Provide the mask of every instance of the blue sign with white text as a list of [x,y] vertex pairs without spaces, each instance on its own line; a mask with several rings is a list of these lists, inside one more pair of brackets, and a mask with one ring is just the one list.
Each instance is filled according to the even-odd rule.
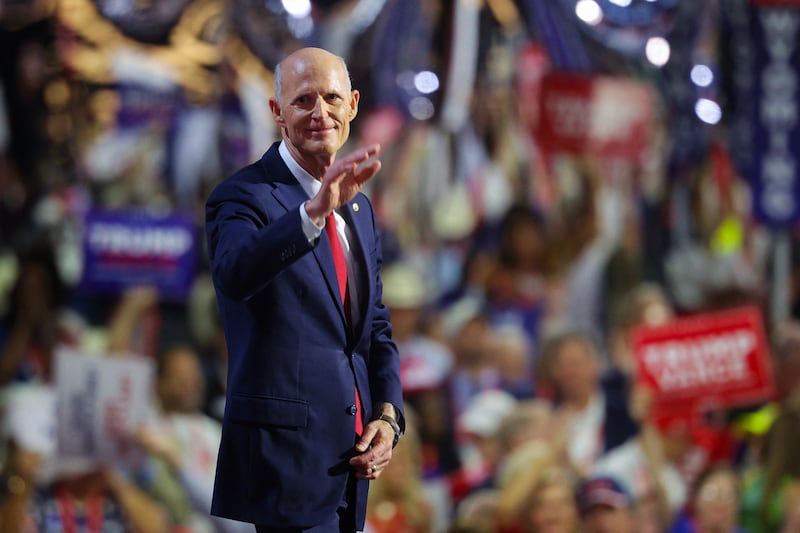
[[755,57],[754,61],[753,92],[754,101],[751,139],[753,145],[750,177],[753,195],[753,211],[757,220],[774,227],[786,227],[796,222],[800,215],[800,9],[782,7],[755,7],[751,19]]
[[175,214],[160,217],[138,212],[93,212],[89,213],[85,221],[84,246],[84,265],[81,288],[88,291],[103,293],[118,293],[135,286],[151,286],[157,288],[161,297],[168,299],[184,299],[188,294],[197,272],[197,241],[191,219]]

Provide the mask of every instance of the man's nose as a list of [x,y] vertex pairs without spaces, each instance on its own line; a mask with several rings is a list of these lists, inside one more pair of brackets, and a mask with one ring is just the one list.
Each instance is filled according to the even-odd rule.
[[327,111],[324,100],[322,96],[318,96],[315,100],[314,105],[312,109],[312,116],[315,118],[323,118],[327,113]]

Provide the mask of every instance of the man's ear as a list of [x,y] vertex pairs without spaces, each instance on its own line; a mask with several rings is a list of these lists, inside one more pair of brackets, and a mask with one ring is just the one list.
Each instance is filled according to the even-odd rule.
[[274,119],[277,124],[282,127],[284,126],[284,119],[282,118],[280,106],[274,97],[269,99],[269,106],[272,113]]
[[350,108],[348,114],[349,120],[353,120],[356,116],[358,111],[358,105],[360,94],[358,90],[352,90],[351,95]]

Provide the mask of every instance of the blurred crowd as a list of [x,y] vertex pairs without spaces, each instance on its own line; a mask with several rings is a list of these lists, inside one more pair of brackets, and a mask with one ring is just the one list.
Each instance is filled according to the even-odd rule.
[[[697,449],[690,427],[659,426],[647,417],[652,395],[637,384],[628,333],[637,326],[669,323],[679,312],[662,285],[632,278],[610,300],[609,320],[582,323],[569,301],[571,279],[567,274],[547,275],[545,255],[556,246],[543,233],[542,221],[527,207],[513,207],[503,219],[497,248],[480,249],[464,266],[466,283],[456,293],[440,299],[416,265],[403,259],[385,265],[383,294],[392,316],[407,404],[408,430],[383,476],[373,484],[368,523],[370,532],[705,531],[797,531],[800,526],[800,465],[796,448],[800,435],[800,324],[792,318],[771,327],[771,353],[777,388],[774,398],[735,412],[710,412],[714,429],[712,445]],[[63,531],[70,519],[84,525],[103,524],[103,531],[238,531],[248,525],[212,520],[207,514],[224,400],[226,351],[207,278],[198,278],[190,307],[176,311],[148,287],[136,287],[89,314],[74,302],[87,303],[63,284],[49,247],[20,254],[2,330],[0,369],[4,398],[3,495],[0,505],[2,531]],[[25,395],[52,384],[52,356],[59,346],[69,346],[110,358],[136,353],[152,359],[156,368],[150,421],[128,436],[146,455],[133,464],[47,465],[57,457],[55,443],[25,442],[18,411]],[[611,289],[607,262],[592,284],[573,297],[588,305],[588,290],[607,295]],[[736,294],[735,304],[762,305],[757,294]],[[107,322],[88,323],[89,315],[108,316]],[[579,258],[569,268],[579,273]]]
[[[381,220],[384,251],[384,301],[391,313],[406,401],[407,431],[383,475],[371,485],[367,533],[698,532],[800,532],[800,265],[796,233],[789,229],[788,275],[777,277],[776,233],[752,219],[747,181],[737,173],[721,140],[678,169],[669,164],[668,110],[656,114],[647,151],[637,160],[605,159],[593,153],[542,153],[519,109],[530,95],[516,93],[513,59],[531,37],[503,7],[514,2],[490,2],[481,17],[493,44],[481,51],[482,73],[466,101],[464,120],[458,129],[387,106],[368,84],[353,143],[382,142],[384,168],[367,190]],[[243,75],[241,48],[235,48],[240,63],[222,58],[215,94],[198,94],[185,86],[166,93],[86,79],[94,64],[71,45],[102,42],[91,20],[52,15],[54,2],[33,2],[35,14],[13,2],[0,14],[3,81],[0,102],[0,378],[2,444],[0,448],[0,532],[111,531],[194,533],[251,531],[253,527],[208,516],[225,395],[226,349],[202,243],[197,247],[197,273],[185,298],[166,297],[152,284],[134,283],[116,292],[91,292],[80,284],[83,217],[94,209],[186,213],[203,243],[203,202],[208,190],[236,167],[258,157],[275,137],[264,104],[272,88],[259,77]],[[638,380],[631,332],[685,317],[747,306],[760,310],[767,337],[773,392],[749,405],[706,411],[702,426],[660,423],[651,416],[654,394]],[[55,354],[65,347],[99,358],[142,357],[153,366],[153,387],[144,423],[125,435],[135,459],[73,463],[59,457],[57,430],[33,431],[29,398],[53,396]],[[364,81],[369,68],[353,57],[353,82]],[[204,26],[194,37],[211,43],[217,34]],[[422,17],[439,17],[433,2],[420,11]],[[115,73],[136,69],[128,55]],[[60,2],[78,14],[85,2]],[[142,75],[157,85],[157,68]],[[300,40],[286,38],[280,45],[288,50]],[[327,12],[333,29],[341,13]],[[37,399],[35,409],[58,407]],[[427,38],[443,38],[429,28]]]

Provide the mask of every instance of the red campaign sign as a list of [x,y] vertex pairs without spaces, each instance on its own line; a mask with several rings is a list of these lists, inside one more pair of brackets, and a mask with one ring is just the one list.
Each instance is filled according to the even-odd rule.
[[544,77],[540,89],[539,98],[540,106],[538,128],[534,133],[542,146],[553,150],[579,153],[586,148],[589,129],[589,118],[591,114],[593,78],[584,76],[557,74],[551,74]]
[[774,379],[764,332],[761,312],[756,308],[747,308],[699,315],[678,319],[662,326],[637,328],[632,334],[639,383],[649,386],[655,392],[653,416],[657,417],[693,419],[703,410],[746,405],[766,400],[772,397],[774,390]]
[[615,156],[636,160],[646,148],[650,135],[655,96],[651,87],[644,83],[613,77],[593,77],[565,74],[548,74],[542,81],[540,97],[540,117],[534,135],[543,147],[550,150],[577,153],[591,152],[603,156]]

